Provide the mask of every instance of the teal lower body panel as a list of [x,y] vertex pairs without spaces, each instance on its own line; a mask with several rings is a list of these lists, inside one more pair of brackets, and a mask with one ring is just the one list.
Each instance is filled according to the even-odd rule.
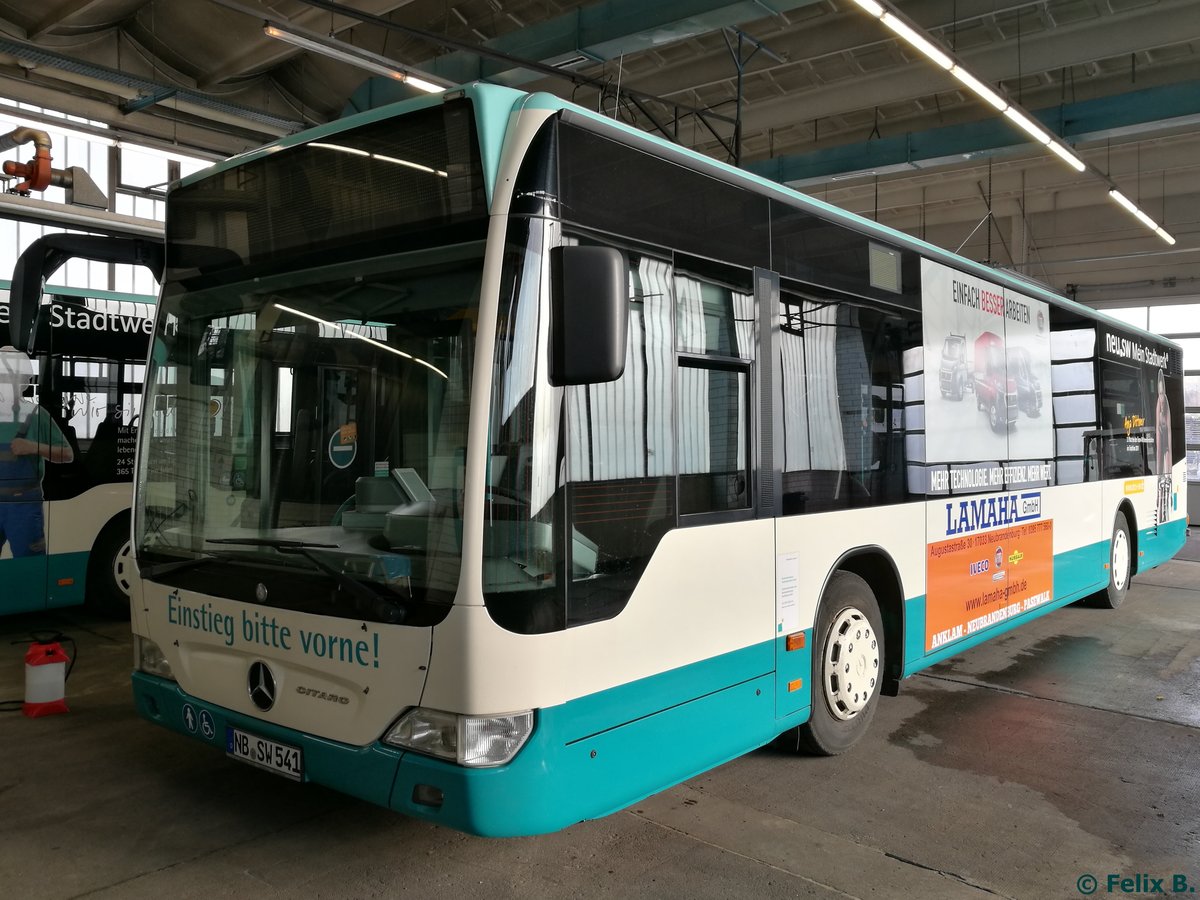
[[[958,640],[927,654],[925,647],[926,596],[908,599],[905,605],[905,677],[1048,613],[1104,589],[1108,583],[1108,570],[1110,542],[1106,540],[1056,555],[1054,561],[1054,600],[1050,603]],[[1168,560],[1181,549],[1186,538],[1185,521],[1175,520],[1157,529],[1142,530],[1137,534],[1138,571],[1143,572]]]
[[86,551],[55,554],[48,558],[49,567],[47,583],[47,608],[59,608],[83,605],[85,598],[87,572],[90,553]]
[[[540,711],[534,734],[516,758],[505,766],[486,769],[468,769],[408,753],[400,767],[391,804],[398,811],[480,835],[499,837],[549,833],[583,820],[607,815],[769,742],[783,730],[808,718],[807,706],[782,722],[774,717],[774,674],[769,674],[564,745],[561,736],[575,725],[570,704]],[[439,791],[443,803],[438,809],[418,802],[416,796]]]
[[803,646],[790,651],[787,648],[788,636],[781,636],[775,640],[776,698],[776,711],[778,716],[789,717],[810,706],[812,693],[813,629],[803,631]]
[[90,554],[85,552],[45,554],[0,560],[0,614],[7,615],[82,605],[85,597],[87,565]]
[[1137,537],[1137,571],[1142,572],[1166,562],[1182,549],[1186,540],[1186,519],[1175,519],[1155,529],[1139,530]]
[[952,642],[927,653],[925,648],[926,596],[906,600],[905,619],[905,663],[903,676],[906,677],[1082,598],[1103,587],[1107,582],[1108,541],[1055,555],[1053,573],[1054,599],[1050,602]]
[[5,615],[44,610],[46,605],[48,557],[43,555],[0,560],[0,581],[5,587],[0,593],[0,615]]
[[1095,592],[1108,583],[1109,541],[1103,541],[1058,554],[1054,559],[1054,600],[1036,608],[946,644],[929,653],[925,653],[925,609],[927,600],[922,596],[905,601],[905,655],[904,678],[918,672],[1013,629]]
[[[138,712],[148,720],[224,750],[226,727],[233,727],[304,750],[305,779],[406,814],[477,835],[500,837],[548,833],[586,819],[604,816],[765,744],[785,730],[808,720],[808,692],[791,691],[791,714],[776,716],[775,641],[770,641],[538,711],[534,729],[525,747],[506,765],[489,768],[467,768],[377,743],[362,748],[311,736],[202,701],[185,693],[175,682],[141,673],[133,674],[133,692]],[[213,732],[206,736],[196,722],[206,712]],[[648,711],[646,698],[671,703]],[[747,676],[747,665],[767,666]]]

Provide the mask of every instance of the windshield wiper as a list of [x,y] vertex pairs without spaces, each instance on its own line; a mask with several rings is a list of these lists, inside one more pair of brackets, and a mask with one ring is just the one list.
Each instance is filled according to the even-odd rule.
[[212,562],[217,561],[217,557],[210,555],[202,555],[195,557],[154,564],[143,568],[139,568],[139,575],[145,579],[152,579],[156,577],[191,568]]
[[396,624],[403,622],[408,612],[407,607],[390,598],[380,595],[349,575],[319,557],[312,549],[337,549],[339,545],[273,538],[208,538],[205,543],[266,547],[273,548],[283,554],[300,555],[314,564],[317,568],[333,577],[339,585],[359,601],[355,608],[385,623]]

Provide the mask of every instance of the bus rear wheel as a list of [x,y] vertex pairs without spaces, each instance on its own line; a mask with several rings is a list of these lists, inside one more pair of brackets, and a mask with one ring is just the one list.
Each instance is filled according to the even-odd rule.
[[1101,608],[1110,609],[1117,609],[1124,600],[1131,582],[1133,562],[1133,547],[1127,518],[1123,512],[1117,512],[1110,542],[1109,565],[1109,578],[1107,587],[1090,598],[1091,605]]
[[130,523],[128,515],[121,515],[108,523],[97,536],[89,558],[86,591],[86,604],[100,615],[116,618],[127,618],[130,614],[130,604],[134,566],[129,535]]
[[781,736],[783,743],[797,750],[817,755],[831,756],[846,752],[865,734],[874,715],[879,698],[885,661],[882,619],[874,593],[864,579],[852,573],[839,571],[833,574],[825,590],[818,612],[814,638],[812,674],[812,713],[808,721]]

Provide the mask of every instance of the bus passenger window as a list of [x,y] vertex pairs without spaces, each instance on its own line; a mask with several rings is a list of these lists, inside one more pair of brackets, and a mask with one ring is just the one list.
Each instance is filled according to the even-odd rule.
[[548,293],[541,263],[549,238],[536,218],[514,233],[507,266],[498,333],[484,533],[484,594],[489,613],[500,626],[519,633],[548,632],[614,617],[622,611],[660,539],[675,523],[674,435],[672,411],[673,317],[670,261],[625,247],[630,259],[628,342],[624,374],[615,382],[555,388],[548,383],[538,349],[548,344]]
[[783,514],[806,513],[903,502],[908,499],[905,441],[908,431],[906,400],[920,400],[906,397],[904,352],[921,345],[920,319],[913,313],[784,290],[781,296],[781,362],[779,383],[783,396],[784,433]]
[[681,365],[679,371],[679,505],[681,514],[712,512],[747,508],[750,504],[747,452],[748,373],[745,368],[729,369]]
[[1138,368],[1101,359],[1100,364],[1102,432],[1100,470],[1101,478],[1119,478],[1138,477],[1152,474],[1154,433],[1153,424],[1154,407],[1150,402],[1142,371]]

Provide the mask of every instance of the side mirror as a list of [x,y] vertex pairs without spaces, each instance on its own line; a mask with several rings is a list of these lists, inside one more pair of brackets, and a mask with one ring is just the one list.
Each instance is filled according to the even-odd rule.
[[559,246],[550,250],[551,304],[551,335],[550,382],[557,386],[613,382],[623,375],[626,354],[628,323],[629,264],[626,255],[614,248],[590,246]]

